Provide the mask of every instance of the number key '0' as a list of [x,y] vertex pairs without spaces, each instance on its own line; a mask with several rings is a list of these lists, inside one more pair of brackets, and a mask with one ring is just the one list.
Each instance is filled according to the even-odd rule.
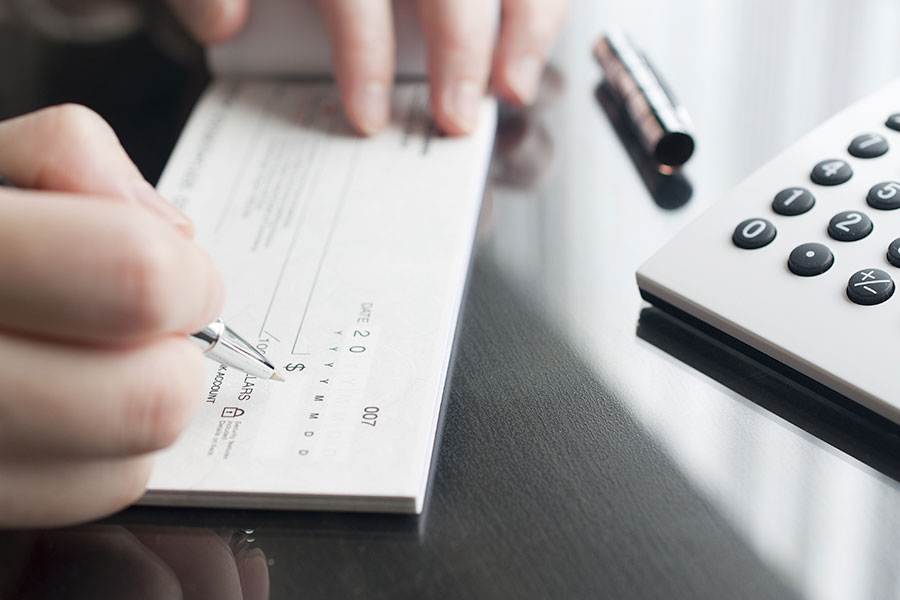
[[776,236],[776,229],[772,223],[764,219],[758,218],[754,218],[745,220],[738,225],[734,231],[732,238],[733,243],[740,248],[745,249],[756,249],[764,247],[773,241]]

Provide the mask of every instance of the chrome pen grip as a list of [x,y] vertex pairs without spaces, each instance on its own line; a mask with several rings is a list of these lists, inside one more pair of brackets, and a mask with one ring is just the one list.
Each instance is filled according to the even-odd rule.
[[209,351],[216,346],[225,330],[225,325],[223,321],[219,319],[203,328],[203,329],[190,335],[191,339],[199,349],[205,353]]

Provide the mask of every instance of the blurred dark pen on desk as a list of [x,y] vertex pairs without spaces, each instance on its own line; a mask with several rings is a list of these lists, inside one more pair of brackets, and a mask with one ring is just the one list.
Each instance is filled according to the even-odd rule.
[[667,210],[677,209],[686,204],[693,194],[693,186],[680,169],[693,155],[695,144],[690,118],[644,53],[639,50],[624,33],[614,30],[600,38],[594,48],[594,54],[604,73],[604,79],[596,88],[595,95],[649,192],[658,206]]

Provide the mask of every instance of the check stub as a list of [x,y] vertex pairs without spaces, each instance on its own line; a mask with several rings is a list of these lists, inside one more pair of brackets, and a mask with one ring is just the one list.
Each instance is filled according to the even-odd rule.
[[485,99],[477,132],[468,137],[450,138],[438,135],[427,114],[428,89],[424,83],[400,84],[393,96],[394,124],[385,132],[368,140],[353,135],[346,126],[334,84],[225,79],[214,82],[193,112],[159,184],[160,192],[180,206],[195,221],[198,242],[211,254],[227,281],[227,300],[223,318],[285,373],[286,383],[266,382],[211,362],[199,412],[175,445],[159,454],[143,504],[419,513],[423,506],[446,379],[494,137],[496,106]]

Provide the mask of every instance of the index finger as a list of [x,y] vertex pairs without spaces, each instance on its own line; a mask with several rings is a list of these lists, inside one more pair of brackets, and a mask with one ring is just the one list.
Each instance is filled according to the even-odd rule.
[[96,198],[139,204],[156,216],[168,222],[186,235],[192,235],[193,227],[189,219],[173,205],[161,197],[144,178],[125,152],[112,128],[100,116],[84,106],[65,104],[44,109],[0,122],[0,174],[14,184],[20,187],[89,194]]
[[0,282],[0,328],[43,337],[89,342],[132,342],[169,333],[189,333],[214,320],[221,307],[223,292],[221,279],[207,255],[197,245],[138,207],[77,196],[5,189],[0,191]]

